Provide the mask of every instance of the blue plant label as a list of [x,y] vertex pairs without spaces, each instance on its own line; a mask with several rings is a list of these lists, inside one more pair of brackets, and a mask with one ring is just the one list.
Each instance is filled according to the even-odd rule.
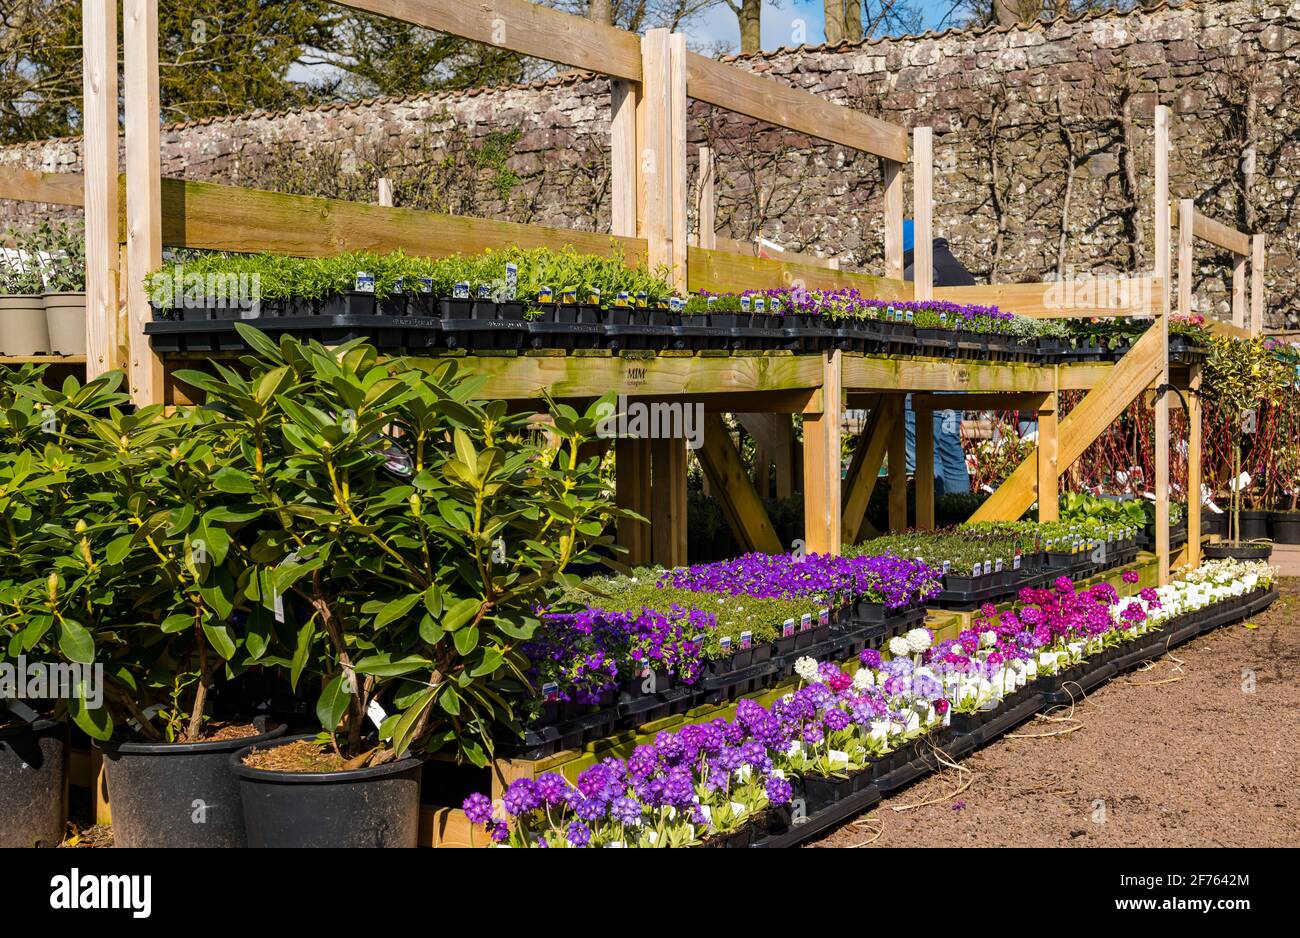
[[754,298],[754,305],[753,303],[754,312],[761,314],[765,312],[766,306],[766,301],[765,297],[760,296]]
[[770,313],[773,315],[779,315],[781,311],[780,299],[773,297],[770,303]]
[[945,560],[942,567],[943,575],[946,576],[951,572],[951,561]]
[[706,298],[706,305],[710,310],[715,303],[717,298],[716,296],[711,295]]
[[830,622],[830,612],[829,608],[823,608],[819,610],[818,617],[819,626],[828,626]]
[[731,652],[732,640],[731,636],[723,636],[719,642],[720,649],[725,655]]
[[555,701],[559,699],[559,688],[557,682],[549,682],[542,685],[542,696],[545,701]]
[[794,635],[796,630],[796,625],[794,619],[792,618],[785,620],[782,627],[782,637],[790,637]]
[[636,308],[641,309],[646,309],[649,305],[648,300],[649,300],[647,291],[638,291],[635,296]]
[[599,306],[601,305],[601,292],[599,288],[591,287],[588,293],[588,302],[590,305]]
[[914,312],[910,309],[906,311],[905,316],[906,322],[911,323],[914,321]]
[[751,312],[751,298],[747,295],[742,295],[739,299],[741,311],[747,313]]
[[420,292],[423,294],[433,294],[433,281],[431,277],[420,277]]
[[369,293],[374,293],[375,289],[375,281],[374,276],[366,272],[358,272],[355,278],[354,289],[356,292]]
[[1003,559],[999,557],[995,562],[995,572],[999,573],[1003,572],[1004,567],[1004,563]]
[[1021,567],[1022,558],[1020,550],[1017,548],[1014,553],[1013,560],[1013,569],[1018,571]]
[[518,279],[518,266],[514,263],[506,263],[505,268],[506,290],[505,295],[507,300],[515,300],[517,295]]
[[947,322],[947,314],[944,312],[939,312],[939,321],[941,326],[946,326]]
[[538,303],[546,303],[548,304],[553,302],[553,292],[550,286],[544,286],[539,289],[537,299]]
[[973,566],[973,576],[977,577],[981,576],[982,570],[982,566],[980,562],[976,562]]
[[453,299],[470,299],[470,287],[468,282],[464,281],[459,281],[453,285]]
[[811,613],[805,613],[801,616],[800,623],[800,631],[809,631],[812,627],[812,617]]
[[986,576],[992,574],[992,565],[990,560],[986,559],[983,564],[983,574]]
[[752,644],[752,632],[748,631],[743,631],[740,636],[740,650],[747,650],[751,648]]
[[625,308],[629,306],[629,295],[627,291],[619,291],[616,296],[615,305],[621,308]]
[[404,293],[404,282],[403,278],[397,278],[394,283],[392,292],[399,295]]
[[476,294],[478,300],[486,300],[491,299],[491,294],[489,286],[481,283],[477,288]]

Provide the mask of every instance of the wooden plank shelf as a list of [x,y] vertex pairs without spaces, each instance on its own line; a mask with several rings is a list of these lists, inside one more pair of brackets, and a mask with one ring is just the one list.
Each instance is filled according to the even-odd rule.
[[14,356],[0,355],[0,365],[43,364],[85,365],[87,360],[86,355],[44,355]]

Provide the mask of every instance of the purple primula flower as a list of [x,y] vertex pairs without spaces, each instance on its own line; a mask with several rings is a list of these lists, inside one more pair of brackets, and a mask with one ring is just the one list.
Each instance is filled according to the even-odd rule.
[[793,796],[793,788],[787,780],[773,776],[769,778],[765,784],[765,792],[769,802],[774,805],[783,805],[789,803]]
[[474,824],[486,824],[491,820],[493,809],[491,800],[481,793],[475,792],[465,799],[462,806],[465,813],[470,822]]
[[585,847],[590,843],[591,837],[590,829],[585,825],[579,821],[575,821],[570,824],[567,834],[567,839],[569,843],[576,847]]
[[541,805],[542,799],[537,790],[536,784],[532,779],[520,778],[510,783],[503,797],[503,804],[507,813],[513,816],[519,816],[537,808]]

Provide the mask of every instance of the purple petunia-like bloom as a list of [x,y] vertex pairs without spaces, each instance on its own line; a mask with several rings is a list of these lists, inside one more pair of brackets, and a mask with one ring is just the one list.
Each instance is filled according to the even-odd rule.
[[471,823],[476,824],[485,824],[491,820],[493,808],[490,799],[484,794],[476,792],[464,800],[462,807]]

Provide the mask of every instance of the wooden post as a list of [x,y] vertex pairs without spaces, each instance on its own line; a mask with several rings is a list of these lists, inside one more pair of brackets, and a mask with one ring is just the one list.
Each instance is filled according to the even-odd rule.
[[83,47],[83,147],[85,232],[87,381],[117,366],[117,321],[119,265],[118,240],[119,236],[117,0],[82,0]]
[[686,257],[687,205],[686,182],[686,92],[684,36],[671,34],[665,29],[650,29],[642,40],[644,113],[643,118],[644,134],[639,164],[645,216],[642,234],[646,239],[649,267],[667,269],[675,291],[684,294],[687,290]]
[[[1161,370],[1157,380],[1160,385],[1168,386],[1170,374],[1168,352],[1171,266],[1170,262],[1169,127],[1170,112],[1168,106],[1158,105],[1155,109],[1155,150],[1154,195],[1156,276],[1160,281],[1160,302],[1156,327],[1159,331],[1161,346],[1160,355]],[[1169,500],[1169,424],[1170,408],[1169,391],[1157,398],[1155,409],[1155,444],[1156,546],[1159,582],[1162,586],[1169,581],[1170,555]]]
[[637,236],[637,198],[638,174],[637,111],[641,85],[621,79],[611,79],[611,233],[617,236],[633,237]]
[[936,524],[935,511],[935,484],[934,461],[935,444],[934,433],[934,412],[927,409],[915,409],[915,525],[918,530],[933,530]]
[[1038,521],[1043,522],[1059,521],[1059,429],[1057,403],[1057,393],[1047,394],[1037,413],[1038,433],[1037,455],[1038,481],[1037,485],[1038,503]]
[[716,249],[716,218],[714,157],[710,147],[702,145],[698,147],[698,181],[696,215],[697,219],[697,245],[705,249]]
[[130,275],[125,286],[128,310],[129,375],[132,399],[138,406],[162,401],[163,375],[161,362],[150,346],[143,330],[152,315],[143,284],[144,275],[161,267],[160,108],[158,60],[158,0],[123,0],[124,21],[125,123],[127,219],[126,229]]
[[913,190],[914,212],[914,248],[913,277],[915,288],[915,299],[920,300],[931,299],[933,287],[933,132],[931,127],[916,127],[913,132],[913,157],[914,175]]
[[1247,294],[1248,274],[1247,267],[1248,257],[1244,255],[1234,255],[1232,274],[1232,315],[1233,325],[1242,328],[1247,328]]
[[903,164],[889,159],[883,159],[884,213],[885,217],[884,246],[885,277],[902,280],[904,271],[903,254],[904,187]]
[[685,564],[687,560],[687,450],[685,440],[668,438],[650,440],[652,456],[651,505],[651,542],[652,562],[671,567]]
[[1203,439],[1201,389],[1203,377],[1202,366],[1194,365],[1190,367],[1189,390],[1187,397],[1187,415],[1189,426],[1187,486],[1187,527],[1188,533],[1187,556],[1189,565],[1193,569],[1200,565],[1201,553],[1201,488],[1203,475],[1202,464]]
[[907,495],[905,396],[900,394],[895,396],[897,401],[895,405],[897,417],[888,439],[888,476],[890,484],[888,502],[888,527],[890,532],[904,531],[908,526]]
[[687,152],[687,127],[689,100],[687,94],[685,33],[672,33],[669,38],[669,83],[671,102],[671,121],[669,139],[671,166],[671,223],[669,234],[671,241],[671,281],[677,293],[684,295],[688,292],[687,260],[688,254],[689,203]]
[[1190,199],[1181,199],[1179,204],[1178,247],[1178,311],[1180,316],[1187,317],[1191,315],[1192,309],[1194,234],[1194,202]]
[[391,179],[384,177],[377,179],[377,204],[384,207],[393,207],[393,188]]
[[829,353],[823,364],[822,412],[804,415],[804,444],[803,448],[805,528],[805,543],[808,552],[838,555],[841,551],[841,425],[843,412],[841,374],[842,352],[836,350]]
[[1266,263],[1265,234],[1254,234],[1251,239],[1252,245],[1250,288],[1250,332],[1257,337],[1263,332],[1265,324],[1265,293],[1264,278]]
[[623,559],[632,566],[651,563],[650,520],[652,515],[651,468],[651,452],[648,439],[618,438],[615,443],[615,471],[616,505],[631,510],[647,520],[643,522],[630,519],[619,520],[617,533],[618,543],[629,551]]

